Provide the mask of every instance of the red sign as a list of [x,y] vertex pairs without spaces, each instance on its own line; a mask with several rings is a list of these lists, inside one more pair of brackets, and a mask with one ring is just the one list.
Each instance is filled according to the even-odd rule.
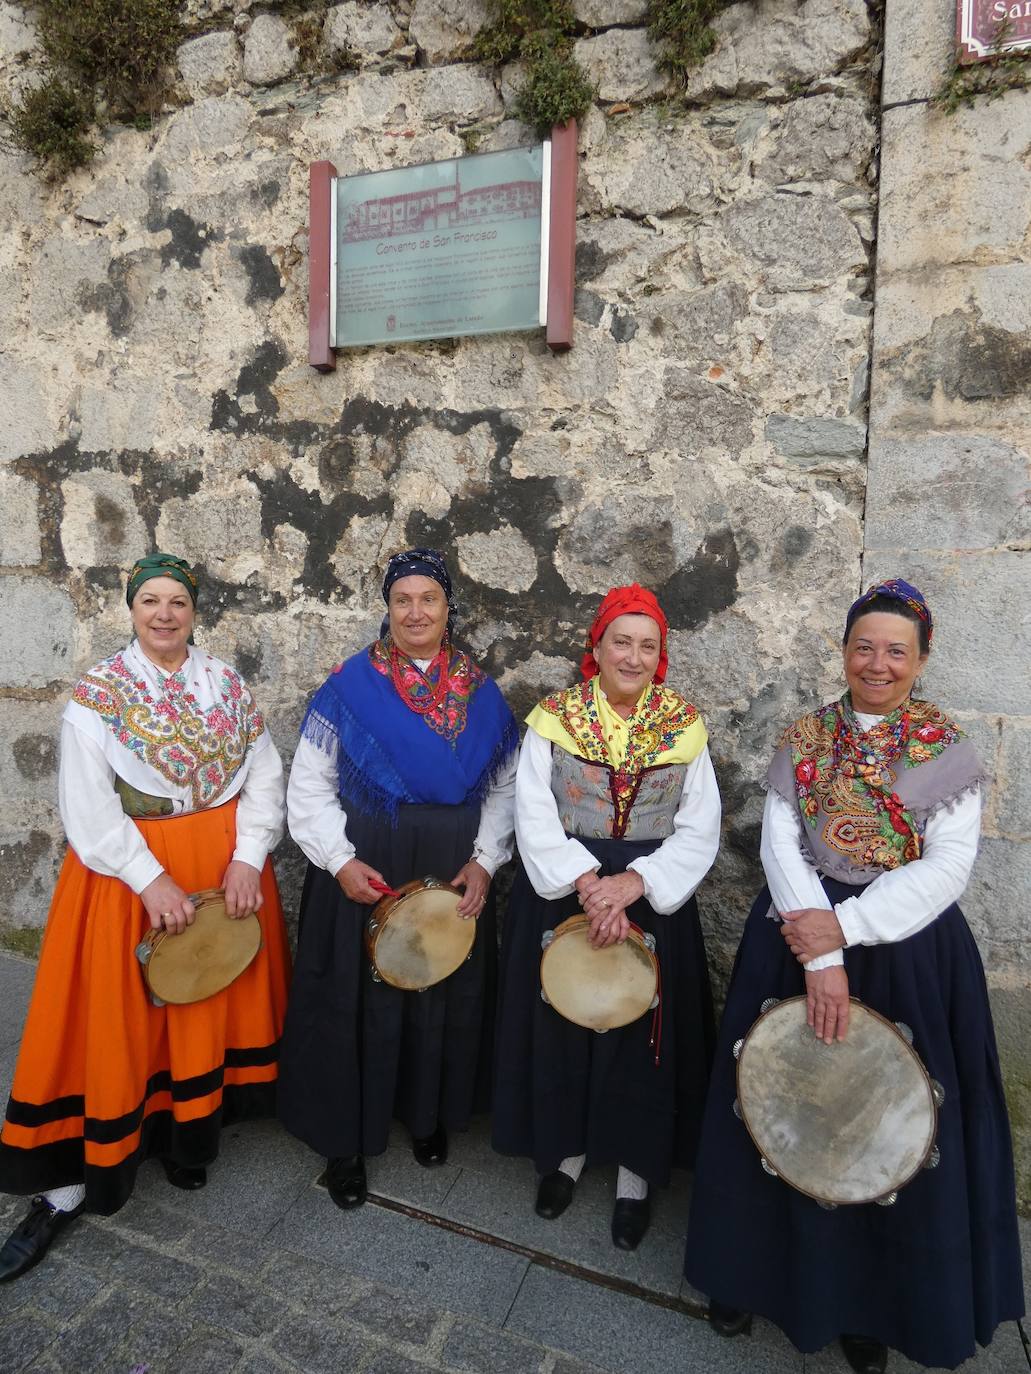
[[959,62],[966,63],[988,60],[1008,53],[1024,51],[1031,55],[1031,0],[957,0],[957,46]]

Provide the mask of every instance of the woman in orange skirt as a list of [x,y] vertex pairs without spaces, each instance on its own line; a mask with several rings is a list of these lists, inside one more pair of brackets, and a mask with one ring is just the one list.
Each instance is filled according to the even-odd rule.
[[[35,1195],[28,1214],[0,1249],[0,1281],[14,1279],[40,1261],[55,1236],[84,1210],[106,1215],[116,1212],[132,1193],[137,1168],[145,1158],[160,1157],[170,1184],[187,1190],[202,1187],[223,1125],[246,1118],[274,1115],[278,1052],[289,973],[289,953],[275,878],[267,856],[284,832],[284,786],[281,762],[248,689],[233,668],[191,645],[198,581],[185,561],[158,553],[135,564],[126,589],[135,635],[129,646],[92,669],[78,682],[62,717],[60,807],[70,846],[53,897],[0,1144],[0,1191]],[[250,966],[224,990],[191,1005],[153,1005],[134,949],[149,929],[179,936],[195,919],[189,893],[223,887],[227,914],[234,919],[256,913],[262,928],[262,947]]]

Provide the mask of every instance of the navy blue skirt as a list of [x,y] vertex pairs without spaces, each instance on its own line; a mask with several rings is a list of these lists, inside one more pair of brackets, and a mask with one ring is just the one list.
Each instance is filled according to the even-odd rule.
[[[628,911],[629,919],[654,935],[662,982],[662,1016],[658,1066],[651,1043],[651,1013],[625,1027],[599,1034],[571,1023],[540,998],[541,935],[580,909],[577,894],[550,902],[537,896],[520,864],[503,924],[499,1005],[494,1074],[493,1145],[501,1153],[532,1157],[539,1173],[552,1172],[565,1157],[586,1154],[588,1166],[621,1164],[657,1186],[667,1184],[672,1165],[691,1166],[697,1146],[715,1037],[711,993],[696,903],[693,898],[673,914],[659,916],[643,898]],[[600,862],[603,877],[624,872],[631,861],[653,851],[658,843],[578,838]]]
[[[804,993],[804,972],[782,939],[779,922],[768,918],[771,896],[765,888],[751,909],[736,960],[721,1028],[694,1185],[684,1269],[690,1283],[724,1305],[760,1314],[777,1324],[802,1352],[814,1352],[843,1333],[869,1336],[925,1365],[953,1368],[990,1342],[999,1322],[1021,1317],[1024,1308],[1010,1132],[984,975],[976,944],[959,907],[954,905],[923,930],[899,943],[849,949],[844,953],[851,994],[878,1012],[913,1028],[914,1047],[929,1072],[946,1090],[938,1127],[939,1167],[919,1173],[890,1208],[871,1204],[827,1210],[765,1173],[744,1125],[733,1115],[736,1068],[731,1046],[754,1024],[763,999]],[[824,887],[832,903],[862,890],[824,879]]]
[[[416,1139],[431,1134],[439,1126],[465,1130],[474,1111],[488,1109],[498,944],[493,889],[477,922],[477,936],[470,959],[444,981],[422,992],[406,992],[375,980],[363,944],[364,927],[372,908],[349,901],[332,875],[309,864],[301,900],[298,945],[280,1055],[278,1111],[285,1128],[325,1157],[380,1154],[387,1148],[391,1119],[400,1120]],[[380,871],[393,888],[430,874],[449,881],[470,858],[479,822],[479,806],[402,805],[397,824],[349,810],[347,828],[358,857]]]

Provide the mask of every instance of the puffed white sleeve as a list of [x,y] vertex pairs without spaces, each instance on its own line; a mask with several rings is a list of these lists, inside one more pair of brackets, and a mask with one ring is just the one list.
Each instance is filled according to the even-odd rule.
[[923,929],[960,897],[966,886],[977,854],[982,804],[979,788],[960,799],[951,810],[943,808],[929,819],[925,826],[920,858],[877,877],[862,893],[836,904],[835,910],[848,945],[869,945],[899,942]]
[[338,795],[338,776],[335,744],[332,755],[327,754],[303,737],[299,741],[292,763],[287,791],[287,821],[291,836],[312,863],[335,875],[343,865],[355,857],[355,849],[346,836],[346,815],[341,806]]
[[668,914],[678,909],[692,895],[715,861],[719,846],[721,815],[721,798],[707,745],[687,767],[673,831],[653,853],[633,861],[627,867],[642,876],[647,901],[658,914]]
[[233,858],[261,870],[269,853],[283,837],[286,811],[285,802],[285,778],[279,754],[266,728],[255,740],[245,780],[240,792],[236,821],[236,845]]
[[598,870],[598,861],[580,842],[566,835],[560,820],[550,781],[552,763],[550,742],[528,727],[521,749],[516,777],[515,798],[515,832],[519,853],[532,886],[540,897],[550,900],[567,895],[574,890],[576,879],[586,872]]
[[[823,888],[816,870],[806,858],[801,829],[802,821],[797,808],[771,789],[767,794],[763,817],[760,857],[772,898],[773,907],[770,914],[809,908],[825,910],[834,909]],[[844,963],[843,949],[837,949],[807,962],[803,967],[812,972]]]
[[479,825],[471,857],[485,869],[492,878],[498,869],[511,858],[513,850],[516,777],[518,762],[518,749],[505,764],[483,802]]
[[121,880],[138,895],[165,870],[149,849],[139,829],[125,813],[114,787],[115,773],[98,744],[66,720],[62,722],[59,778],[59,806],[63,824],[70,845],[83,864],[94,872]]

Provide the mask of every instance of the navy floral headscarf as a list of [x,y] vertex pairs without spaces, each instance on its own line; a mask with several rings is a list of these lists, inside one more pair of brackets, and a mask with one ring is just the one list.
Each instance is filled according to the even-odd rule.
[[[389,560],[382,584],[383,599],[389,606],[389,594],[391,586],[399,579],[410,576],[425,576],[437,582],[444,592],[448,606],[447,634],[451,636],[458,607],[453,592],[452,582],[444,556],[434,549],[418,547],[395,554]],[[381,636],[386,633],[390,620],[385,617],[381,629]]]

